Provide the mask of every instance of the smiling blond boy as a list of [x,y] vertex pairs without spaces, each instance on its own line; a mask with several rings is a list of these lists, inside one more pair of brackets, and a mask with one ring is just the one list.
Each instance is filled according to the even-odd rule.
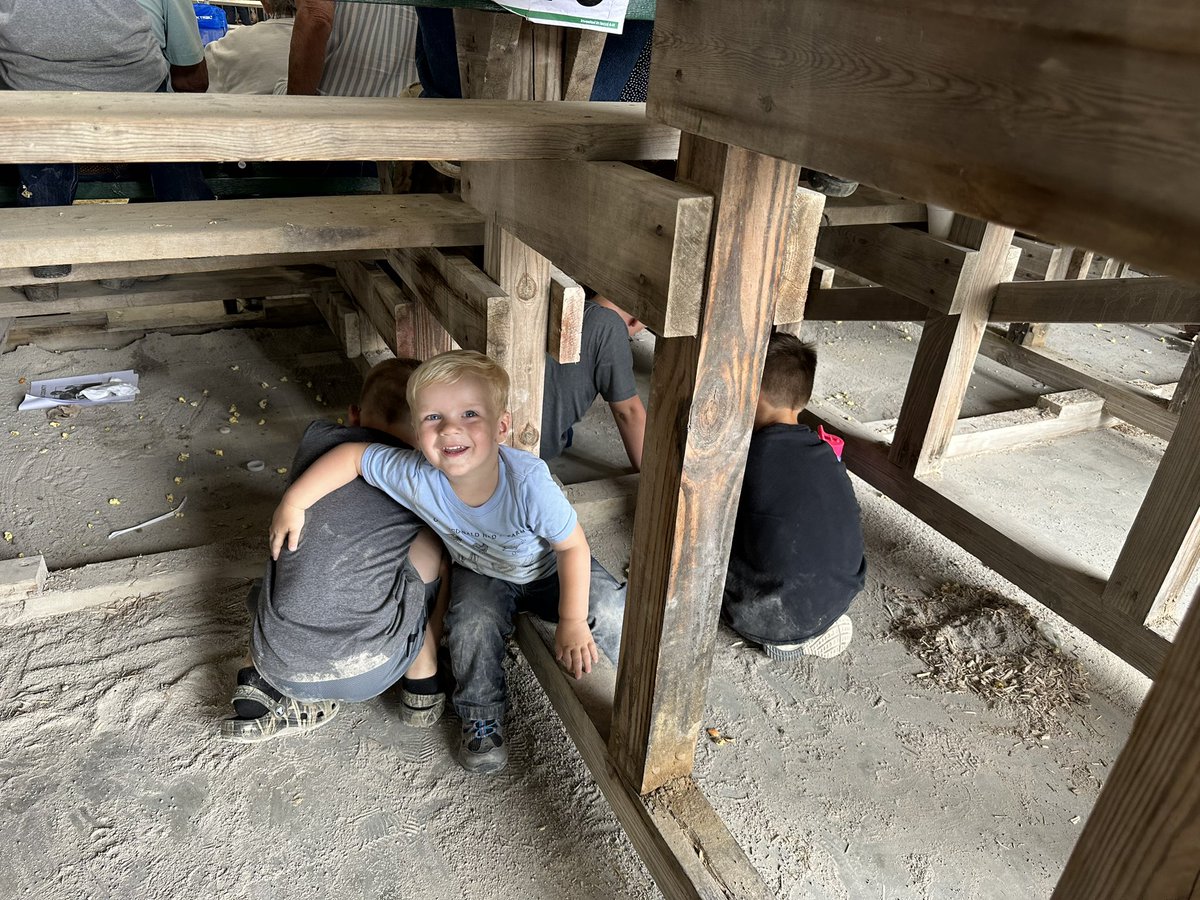
[[360,475],[421,517],[443,540],[453,560],[450,609],[445,623],[457,687],[452,702],[463,723],[459,760],[469,771],[486,774],[500,771],[508,761],[503,722],[507,697],[504,670],[505,647],[516,612],[529,611],[556,623],[555,656],[577,678],[590,671],[598,652],[590,627],[598,616],[602,622],[596,633],[609,657],[616,657],[623,591],[594,559],[576,515],[544,463],[534,455],[503,445],[512,425],[507,406],[509,379],[503,368],[483,354],[459,350],[428,359],[411,376],[407,392],[420,452],[400,450],[380,444],[342,444],[313,464],[286,492],[271,523],[272,556],[295,548],[304,523],[304,511],[317,500]]

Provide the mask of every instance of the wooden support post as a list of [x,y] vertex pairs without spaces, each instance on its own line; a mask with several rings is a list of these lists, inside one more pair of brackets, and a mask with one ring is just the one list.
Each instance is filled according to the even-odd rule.
[[[1046,281],[1057,281],[1066,278],[1075,250],[1068,246],[1055,246],[1029,239],[1016,237],[1013,245],[1022,249],[1022,266],[1018,265],[1018,274],[1023,274]],[[1043,322],[1011,322],[1008,331],[1008,338],[1016,343],[1032,347],[1044,347],[1049,327]],[[1004,279],[1009,283],[1013,279]]]
[[552,267],[550,301],[548,346],[547,351],[554,360],[561,364],[578,363],[581,356],[582,332],[582,322],[584,311],[585,295],[584,288],[560,270]]
[[564,90],[562,99],[569,101],[589,101],[606,40],[606,33],[580,29],[567,29],[565,35],[563,73]]
[[523,20],[516,15],[455,8],[453,14],[458,52],[461,90],[463,98],[484,99],[508,99],[517,55],[517,47]]
[[976,250],[964,263],[953,301],[957,314],[931,314],[925,323],[905,395],[891,452],[892,461],[919,476],[935,470],[953,432],[974,366],[976,355],[986,327],[993,294],[1001,279],[1014,229],[955,215],[950,240]]
[[550,278],[551,263],[493,221],[489,226],[488,239],[485,245],[485,271],[510,297],[511,320],[506,325],[508,340],[506,344],[493,337],[489,322],[488,351],[508,372],[510,379],[509,407],[512,414],[511,446],[537,454],[539,450],[549,310]]
[[1177,414],[1181,411],[1185,403],[1200,381],[1200,339],[1194,339],[1193,344],[1174,393],[1168,403],[1168,411]]
[[736,509],[768,335],[774,319],[774,303],[798,176],[797,165],[685,134],[682,140],[678,178],[717,196],[699,333],[695,337],[659,338],[655,350],[641,486],[635,518],[629,589],[609,753],[621,773],[643,793],[692,771],[695,742],[701,720]]
[[788,324],[795,330],[790,333],[798,334],[809,294],[819,287],[832,287],[834,272],[831,266],[819,265],[815,262],[816,247],[807,238],[813,230],[820,227],[827,198],[822,194],[803,188],[796,188],[797,195],[792,207],[792,218],[787,231],[795,239],[788,243],[781,272],[775,314],[775,325]]
[[1147,617],[1181,554],[1190,557],[1193,551],[1185,546],[1189,539],[1196,541],[1195,526],[1200,513],[1200,404],[1184,404],[1176,427],[1117,560],[1103,596],[1103,602],[1142,622]]
[[1169,900],[1195,897],[1200,875],[1200,711],[1200,600],[1195,599],[1157,678],[1138,714],[1129,739],[1116,762],[1052,896],[1052,900]]

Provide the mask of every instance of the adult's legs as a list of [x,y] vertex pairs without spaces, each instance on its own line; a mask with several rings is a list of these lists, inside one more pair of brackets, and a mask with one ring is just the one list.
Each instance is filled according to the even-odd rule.
[[215,195],[204,180],[199,163],[155,163],[149,165],[150,176],[156,200],[162,202],[204,200],[214,200]]
[[[17,204],[22,207],[44,207],[70,205],[73,201],[78,183],[77,167],[73,164],[19,164],[17,168],[20,185]],[[31,267],[31,273],[36,278],[60,278],[72,272],[70,263]],[[30,300],[46,301],[57,299],[57,284],[31,285],[24,290]]]

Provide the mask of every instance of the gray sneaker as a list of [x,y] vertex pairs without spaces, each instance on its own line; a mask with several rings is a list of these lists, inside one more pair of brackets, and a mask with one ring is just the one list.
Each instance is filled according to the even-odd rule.
[[476,774],[495,774],[504,769],[507,763],[508,749],[505,741],[502,721],[496,719],[464,721],[459,754],[460,764],[469,772]]
[[825,631],[800,643],[782,644],[763,644],[763,650],[770,659],[777,661],[790,661],[803,657],[833,658],[845,651],[853,637],[853,622],[847,614],[838,619]]

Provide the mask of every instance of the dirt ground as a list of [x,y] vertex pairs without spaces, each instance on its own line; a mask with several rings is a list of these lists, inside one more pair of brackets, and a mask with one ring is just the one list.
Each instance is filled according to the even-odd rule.
[[[454,720],[423,732],[397,724],[393,696],[351,707],[320,733],[249,748],[223,745],[214,738],[247,637],[246,578],[236,575],[205,589],[181,588],[51,617],[39,617],[36,602],[0,604],[0,841],[10,849],[0,897],[443,898],[639,898],[659,895],[516,649],[510,651],[513,761],[499,778],[470,778],[453,762]],[[721,630],[704,724],[733,739],[719,745],[699,735],[695,778],[773,890],[781,898],[913,900],[1048,897],[1129,728],[1148,681],[1019,592],[868,486],[856,481],[869,556],[869,584],[852,609],[856,638],[841,658],[780,665]],[[302,429],[313,417],[342,415],[359,379],[323,330],[298,328],[226,331],[194,336],[152,335],[116,350],[54,353],[26,346],[0,357],[8,401],[1,430],[2,558],[43,553],[52,571],[210,543],[265,548],[266,525]],[[943,478],[1009,514],[1028,514],[1024,498],[1034,492],[1036,528],[1099,565],[1111,565],[1164,443],[1126,428],[953,463]],[[918,326],[816,323],[807,330],[822,354],[816,395],[869,422],[897,415]],[[1054,327],[1050,342],[1113,373],[1165,383],[1178,377],[1185,354],[1168,329]],[[125,369],[140,372],[142,392],[135,403],[81,409],[75,416],[15,411],[26,380]],[[623,472],[620,441],[602,404],[577,430],[575,449],[554,467],[566,482]],[[1047,389],[982,361],[965,415],[1026,406]],[[596,554],[616,573],[627,565],[631,524],[627,519],[589,535]],[[110,541],[108,533],[166,512],[187,496],[182,515]],[[653,341],[642,336],[634,346],[644,385]]]

